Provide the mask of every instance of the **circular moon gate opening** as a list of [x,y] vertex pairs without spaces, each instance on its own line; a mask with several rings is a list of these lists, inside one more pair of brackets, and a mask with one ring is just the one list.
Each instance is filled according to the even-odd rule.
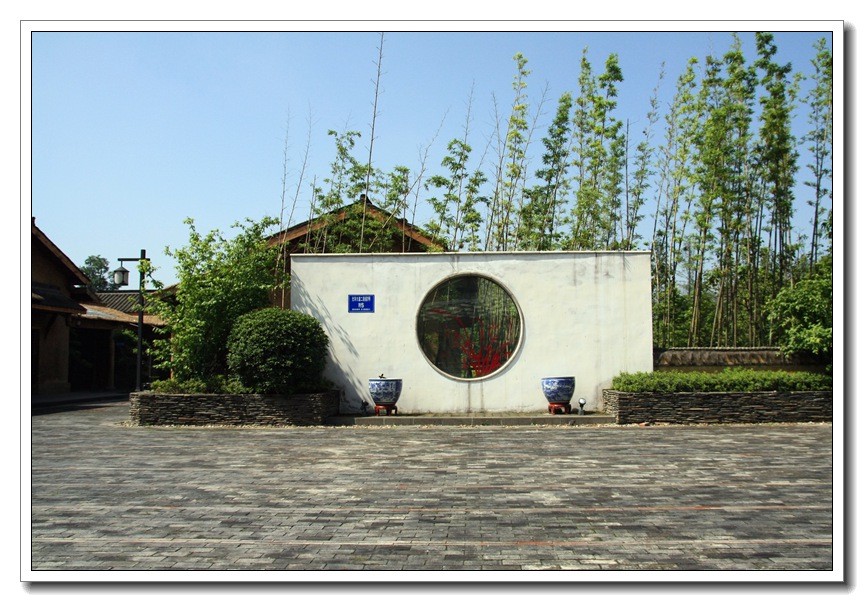
[[511,360],[520,343],[522,332],[520,311],[512,297],[501,285],[486,277],[475,275],[463,275],[450,278],[439,284],[428,293],[420,307],[417,319],[417,333],[420,346],[426,358],[435,368],[449,376],[462,379],[476,379],[486,377],[500,370]]

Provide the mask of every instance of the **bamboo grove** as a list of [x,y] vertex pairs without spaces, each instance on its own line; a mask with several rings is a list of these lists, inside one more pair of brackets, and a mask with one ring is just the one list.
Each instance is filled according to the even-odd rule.
[[[738,34],[723,55],[692,58],[674,81],[674,97],[662,107],[657,92],[669,80],[662,67],[645,116],[626,117],[618,115],[618,90],[625,76],[614,53],[597,70],[585,48],[579,61],[577,87],[552,101],[545,89],[529,99],[530,72],[528,58],[516,53],[511,99],[502,108],[492,96],[495,129],[478,149],[471,145],[474,102],[472,90],[463,123],[446,146],[446,155],[433,167],[428,147],[414,170],[400,165],[387,172],[374,166],[371,142],[367,161],[354,156],[360,131],[330,131],[336,152],[327,178],[313,181],[310,218],[325,222],[305,243],[312,252],[380,251],[389,225],[367,219],[362,204],[354,206],[355,218],[333,222],[332,212],[365,194],[376,205],[413,223],[422,215],[424,230],[445,248],[456,251],[567,250],[651,250],[652,259],[655,346],[759,346],[775,344],[776,331],[768,319],[770,302],[781,290],[832,261],[832,54],[824,38],[815,44],[805,72],[793,72],[791,65],[777,63],[774,35],[755,32],[756,59],[747,63]],[[808,131],[793,137],[792,120],[795,115],[806,115]],[[370,141],[376,141],[374,129],[382,54],[380,47]],[[793,225],[807,221],[806,232]]]

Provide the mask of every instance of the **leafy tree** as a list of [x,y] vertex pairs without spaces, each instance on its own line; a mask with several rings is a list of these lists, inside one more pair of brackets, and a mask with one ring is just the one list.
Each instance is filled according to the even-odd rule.
[[811,62],[814,68],[812,79],[814,86],[808,95],[807,100],[810,111],[808,118],[812,128],[805,137],[813,161],[807,166],[812,174],[813,179],[804,183],[813,189],[813,199],[806,202],[813,208],[811,244],[809,258],[811,269],[819,258],[823,247],[822,236],[827,227],[824,203],[827,196],[830,200],[831,192],[833,133],[832,125],[833,115],[833,63],[832,53],[827,49],[825,38],[821,38],[814,47],[817,51],[817,55]]
[[719,203],[727,194],[725,188],[728,183],[727,160],[730,129],[727,117],[720,61],[709,55],[706,59],[706,70],[699,96],[703,116],[696,140],[698,150],[695,179],[699,188],[694,214],[694,219],[697,230],[693,237],[692,244],[695,248],[695,272],[692,289],[691,322],[687,346],[697,346],[702,343],[699,336],[702,330],[706,264],[710,244],[714,241],[716,236],[715,223]]
[[83,266],[80,266],[81,271],[90,279],[92,290],[99,291],[112,291],[117,289],[121,286],[114,283],[112,278],[108,278],[109,268],[109,261],[100,255],[91,255],[86,258]]
[[673,101],[665,117],[666,126],[663,146],[659,150],[657,182],[657,201],[652,238],[654,291],[655,341],[661,347],[687,344],[687,328],[682,326],[682,319],[687,307],[684,293],[679,287],[679,269],[684,259],[684,244],[688,237],[691,220],[690,208],[696,194],[692,176],[698,118],[697,84],[696,69],[699,60],[694,57],[689,60],[685,72],[679,76]]
[[769,202],[769,241],[771,269],[767,274],[770,294],[775,295],[787,280],[793,263],[795,250],[792,240],[792,225],[795,177],[798,156],[791,130],[791,122],[796,91],[789,79],[791,64],[778,65],[774,60],[777,50],[772,34],[759,32],[756,36],[756,46],[759,57],[755,64],[762,72],[761,83],[767,93],[760,98],[762,108],[760,133],[759,157],[765,194]]
[[619,224],[623,221],[620,213],[622,193],[625,181],[623,172],[626,154],[626,142],[622,122],[612,114],[617,104],[617,86],[623,79],[616,54],[611,54],[607,59],[604,73],[595,77],[585,49],[583,53],[579,81],[580,93],[576,100],[573,120],[574,186],[576,193],[575,204],[571,211],[571,228],[570,239],[565,246],[571,249],[610,249],[619,247]]
[[433,238],[449,239],[449,243],[454,249],[459,238],[460,223],[462,215],[464,194],[470,173],[467,164],[472,148],[462,140],[454,139],[447,144],[448,153],[440,164],[447,170],[448,175],[433,175],[427,182],[427,189],[438,189],[442,191],[441,197],[435,196],[428,199],[435,213],[435,218],[426,226]]
[[773,329],[779,332],[779,341],[782,351],[788,355],[799,353],[811,355],[830,362],[833,352],[833,287],[832,260],[831,256],[825,256],[818,262],[815,272],[799,281],[791,283],[784,287],[768,305],[768,317]]
[[620,242],[618,234],[624,221],[621,211],[621,199],[625,183],[624,171],[626,152],[626,141],[622,121],[614,116],[613,112],[617,106],[617,85],[623,81],[623,75],[618,62],[618,55],[613,53],[607,59],[604,72],[598,79],[599,89],[602,93],[595,107],[598,115],[598,121],[602,126],[599,144],[605,147],[605,158],[602,166],[597,165],[594,172],[596,185],[602,192],[601,200],[602,234],[600,248],[613,249],[619,248]]
[[377,203],[395,219],[406,210],[408,197],[419,181],[410,182],[410,170],[405,166],[396,166],[391,173],[386,174],[368,164],[361,163],[352,153],[360,133],[355,131],[337,132],[331,129],[328,134],[333,137],[336,145],[336,156],[331,165],[330,175],[323,181],[329,186],[326,191],[318,187],[313,188],[314,203],[312,208],[313,218],[320,226],[312,232],[302,246],[304,252],[317,253],[345,253],[390,251],[394,236],[399,236],[401,232],[390,219],[384,223],[376,219],[369,219],[370,205],[376,197],[369,197],[365,191],[372,191],[380,196],[384,201]]
[[739,268],[740,264],[749,265],[752,254],[759,249],[749,244],[748,229],[751,216],[755,213],[754,177],[751,126],[755,95],[756,77],[752,67],[746,65],[739,38],[735,34],[733,46],[723,57],[726,73],[723,82],[723,110],[728,129],[728,139],[725,146],[727,168],[724,173],[723,194],[718,205],[718,234],[714,271],[717,282],[717,292],[711,338],[711,344],[734,345],[739,339],[740,308],[742,297],[739,293],[740,279],[753,271]]
[[[363,215],[362,209],[349,216],[347,220],[340,220],[334,211],[358,199],[360,194],[369,188],[366,179],[371,177],[369,166],[362,164],[353,156],[352,152],[360,133],[356,131],[347,131],[340,133],[331,129],[327,134],[333,137],[336,147],[336,155],[331,165],[330,175],[323,181],[329,186],[326,192],[319,188],[313,189],[317,202],[312,211],[323,226],[316,230],[306,245],[306,252],[349,252],[358,248]],[[349,219],[358,216],[359,220]]]
[[593,210],[597,201],[597,196],[590,184],[588,172],[593,147],[591,142],[596,129],[591,118],[591,106],[595,95],[596,83],[591,64],[588,58],[588,49],[584,48],[580,62],[579,94],[574,101],[574,108],[572,120],[573,151],[573,185],[575,192],[570,219],[571,230],[568,241],[563,245],[569,249],[584,249],[592,246],[595,217]]
[[531,71],[526,68],[528,61],[520,52],[513,56],[517,69],[512,86],[515,94],[511,107],[506,129],[503,137],[499,137],[499,152],[494,189],[490,203],[490,211],[486,244],[487,250],[505,251],[512,249],[518,241],[518,219],[525,192],[527,149],[530,143],[531,135],[528,119],[527,79]]
[[447,148],[448,153],[440,163],[446,170],[446,175],[438,174],[431,176],[424,187],[428,190],[434,189],[444,192],[441,198],[435,196],[428,199],[435,213],[435,218],[426,226],[432,237],[446,241],[450,249],[458,250],[467,246],[472,251],[481,249],[479,230],[483,219],[477,208],[477,203],[487,200],[479,195],[481,187],[486,181],[486,177],[479,168],[472,171],[468,164],[473,148],[468,144],[473,96],[468,100],[468,108],[461,138],[455,138],[448,143]]
[[[822,254],[831,254],[831,55],[825,44],[817,43],[807,103],[811,128],[799,141],[793,135],[792,118],[800,76],[792,76],[790,65],[778,65],[772,34],[756,33],[756,59],[748,65],[737,34],[730,49],[720,58],[706,57],[700,78],[694,68],[700,61],[691,59],[666,114],[666,136],[658,151],[657,173],[650,183],[656,197],[652,243],[652,275],[654,283],[655,340],[660,346],[695,345],[772,345],[765,305],[786,285],[799,279]],[[793,231],[792,219],[796,204],[793,194],[799,149],[806,145],[809,152],[812,194],[809,257],[802,262],[803,233]],[[679,339],[685,315],[689,323],[685,340]]]
[[180,381],[196,379],[204,380],[226,373],[226,342],[235,321],[239,316],[270,305],[270,294],[283,286],[282,277],[273,270],[277,248],[266,244],[265,233],[279,222],[274,218],[266,217],[257,222],[250,220],[233,225],[240,230],[233,239],[227,239],[216,229],[203,236],[196,230],[192,218],[185,220],[190,229],[188,246],[174,250],[166,249],[166,254],[176,260],[178,280],[174,294],[167,291],[149,295],[155,313],[168,324],[163,330],[171,337],[156,341],[156,359],[160,367],[170,369],[173,378]]
[[[631,250],[640,236],[637,232],[637,228],[643,217],[641,211],[646,201],[646,196],[649,190],[649,180],[654,173],[651,168],[654,151],[651,145],[652,130],[658,119],[658,94],[660,81],[650,98],[650,109],[647,115],[647,124],[643,131],[644,139],[636,146],[635,170],[631,179],[627,181],[627,186],[625,194],[625,207],[621,245],[623,250]],[[629,120],[625,129],[629,147]],[[661,83],[664,76],[664,72],[661,68],[660,79]]]
[[572,95],[567,91],[559,99],[558,108],[553,122],[548,129],[548,135],[542,139],[546,152],[542,155],[543,167],[537,171],[536,176],[541,181],[526,193],[530,201],[523,207],[520,223],[522,232],[519,236],[522,248],[533,250],[550,250],[560,245],[558,228],[563,216],[562,206],[568,186],[567,172],[570,152],[570,113],[573,103]]

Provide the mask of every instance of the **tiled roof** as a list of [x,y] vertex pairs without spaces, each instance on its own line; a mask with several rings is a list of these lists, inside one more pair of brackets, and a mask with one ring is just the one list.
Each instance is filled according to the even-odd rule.
[[[101,291],[96,293],[100,301],[107,307],[123,312],[137,315],[138,291]],[[145,314],[147,311],[147,302],[145,297]]]
[[[337,221],[345,220],[350,209],[362,205],[368,215],[381,222],[390,224],[406,236],[424,247],[441,250],[446,250],[441,245],[425,234],[418,227],[404,219],[398,217],[375,205],[370,201],[365,201],[361,199],[332,211],[327,214]],[[327,222],[318,217],[296,225],[268,237],[267,242],[271,245],[280,245],[299,240],[311,232],[324,226]]]
[[64,294],[56,287],[34,283],[31,287],[31,307],[34,309],[40,309],[44,311],[49,311],[65,313],[84,313],[84,307],[68,296]]

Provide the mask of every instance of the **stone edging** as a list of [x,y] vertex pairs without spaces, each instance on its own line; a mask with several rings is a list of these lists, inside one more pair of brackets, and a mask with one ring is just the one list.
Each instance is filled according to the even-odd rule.
[[252,394],[169,394],[150,391],[130,393],[130,423],[140,426],[201,426],[210,425],[243,426],[249,425],[264,426],[322,426],[328,417],[338,414],[340,398],[339,392],[335,390],[321,393],[288,395]]
[[781,392],[739,392],[633,393],[603,389],[604,411],[616,417],[616,424],[628,424],[657,422],[683,424],[710,423],[820,422],[830,422],[833,418],[833,391]]

